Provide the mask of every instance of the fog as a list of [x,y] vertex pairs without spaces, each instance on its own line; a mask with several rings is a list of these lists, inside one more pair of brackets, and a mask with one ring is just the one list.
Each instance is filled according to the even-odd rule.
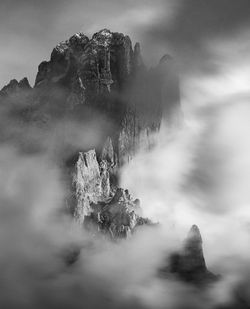
[[[165,53],[171,53],[177,63],[181,84],[181,101],[184,121],[182,125],[171,129],[167,122],[163,122],[159,134],[155,135],[156,147],[149,151],[141,150],[129,165],[123,167],[121,174],[121,186],[130,190],[134,197],[141,199],[143,215],[159,223],[158,227],[141,229],[130,240],[113,243],[101,238],[94,239],[76,226],[71,218],[61,210],[65,208],[66,191],[62,171],[57,163],[58,158],[65,159],[80,149],[87,149],[102,142],[103,137],[99,132],[108,130],[109,120],[98,114],[93,122],[68,121],[59,118],[48,126],[26,125],[13,119],[10,105],[1,105],[0,188],[0,250],[1,284],[0,308],[213,308],[234,308],[236,296],[245,299],[245,307],[249,306],[250,256],[250,195],[249,191],[250,175],[250,110],[249,6],[248,1],[191,1],[158,1],[155,6],[149,1],[139,1],[132,5],[132,1],[108,1],[104,4],[74,1],[70,6],[64,1],[45,1],[44,4],[28,1],[22,6],[18,1],[1,2],[2,7],[13,14],[14,24],[5,16],[0,20],[5,27],[2,33],[4,42],[11,38],[1,51],[1,82],[6,83],[11,76],[20,78],[26,73],[33,78],[37,64],[45,58],[56,43],[77,31],[86,30],[86,34],[104,27],[118,27],[117,31],[131,32],[132,38],[141,37],[147,64],[153,63]],[[176,280],[162,280],[157,275],[159,267],[163,265],[168,254],[181,247],[188,231],[193,224],[198,224],[202,234],[205,258],[209,269],[216,274],[221,274],[221,280],[204,291]],[[65,256],[74,247],[81,248],[79,259],[71,266],[66,265]],[[32,45],[32,56],[29,64],[24,56],[31,55],[28,47]],[[16,54],[20,41],[24,47],[17,58]],[[41,36],[46,43],[43,48],[39,43]],[[32,146],[32,151],[22,151],[28,145]],[[46,23],[53,29],[45,33]],[[25,107],[25,100],[21,96],[19,102]]]
[[[167,238],[164,232],[160,229],[146,229],[137,234],[131,239],[117,243],[112,243],[102,238],[95,240],[74,224],[72,219],[62,211],[65,195],[64,187],[61,181],[61,172],[52,162],[40,155],[34,156],[24,156],[13,148],[1,146],[0,165],[1,179],[1,211],[0,238],[1,256],[0,263],[2,272],[1,281],[2,291],[0,299],[1,307],[16,308],[80,308],[84,307],[93,308],[127,308],[131,306],[140,308],[155,306],[161,307],[167,303],[175,302],[175,295],[171,292],[176,289],[184,290],[179,282],[162,282],[157,277],[157,270],[168,251],[176,247],[174,234],[170,233]],[[67,265],[64,257],[75,246],[81,248],[81,254],[77,262],[71,266]]]

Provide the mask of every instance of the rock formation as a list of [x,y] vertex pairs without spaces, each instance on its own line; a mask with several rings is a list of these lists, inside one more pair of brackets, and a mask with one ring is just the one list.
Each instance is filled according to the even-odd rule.
[[23,91],[27,91],[31,90],[31,87],[27,78],[26,77],[24,78],[18,82],[16,79],[11,80],[8,85],[4,86],[0,92],[0,97],[5,98],[8,96],[15,95],[16,93],[16,95]]
[[85,227],[92,232],[101,232],[113,239],[124,238],[132,234],[137,227],[144,224],[151,225],[151,221],[141,217],[140,200],[133,200],[128,191],[117,187],[111,180],[110,175],[112,172],[113,166],[112,145],[110,140],[107,140],[104,147],[101,162],[97,161],[95,150],[91,150],[85,153],[80,153],[73,176],[73,192],[75,204],[73,211],[74,218]]
[[107,167],[107,161],[102,161],[102,170],[98,163],[96,158],[96,154],[94,150],[91,150],[86,153],[80,153],[79,158],[76,164],[76,170],[74,174],[73,181],[76,198],[76,207],[74,213],[75,218],[81,223],[83,222],[85,216],[89,215],[91,212],[91,203],[96,203],[103,200],[107,199],[110,195],[110,188],[109,173]]
[[190,230],[186,239],[183,247],[180,252],[173,253],[170,257],[168,261],[166,266],[160,270],[160,274],[167,277],[171,274],[173,274],[182,280],[196,284],[200,285],[205,284],[216,281],[219,277],[210,272],[207,268],[203,253],[202,238],[199,229],[196,225],[193,225]]
[[[76,221],[92,234],[104,235],[113,240],[130,237],[141,225],[154,225],[149,219],[143,218],[139,199],[133,199],[127,190],[119,188],[119,168],[130,161],[138,150],[142,148],[149,149],[152,145],[151,134],[159,130],[163,116],[169,126],[178,122],[181,116],[180,105],[180,97],[178,75],[172,58],[168,55],[164,55],[156,67],[149,70],[144,65],[141,53],[140,44],[136,43],[133,49],[131,39],[123,34],[103,29],[89,38],[82,33],[75,34],[68,40],[57,45],[53,50],[49,61],[44,61],[39,65],[34,87],[30,87],[27,77],[19,81],[13,80],[0,91],[0,104],[14,103],[14,107],[19,105],[17,114],[15,108],[5,109],[10,114],[14,114],[12,121],[21,119],[26,125],[34,122],[39,124],[36,130],[53,126],[54,121],[67,120],[88,125],[90,120],[94,120],[101,116],[109,123],[109,128],[101,127],[98,132],[105,144],[98,143],[93,145],[93,149],[81,149],[69,160],[70,164],[69,171],[65,167],[71,188],[67,204]],[[198,227],[193,225],[189,233],[182,250],[171,255],[166,266],[160,270],[161,276],[176,276],[183,280],[197,284],[201,284],[215,281],[218,277],[208,271],[203,254],[202,240]],[[80,248],[74,246],[64,252],[64,259],[68,265],[73,264],[77,259],[80,253]],[[4,124],[1,128],[3,140],[9,140],[13,134],[4,136]],[[15,138],[19,138],[17,129],[15,133]],[[19,104],[21,100],[24,104]]]
[[[130,161],[140,148],[150,148],[153,143],[151,135],[159,130],[163,114],[167,114],[169,124],[173,115],[180,112],[179,88],[177,75],[173,67],[173,60],[168,56],[163,57],[156,68],[148,70],[145,66],[142,58],[140,44],[136,43],[133,49],[131,39],[126,35],[103,29],[89,38],[84,33],[78,33],[58,45],[53,49],[49,61],[44,61],[39,65],[34,87],[30,87],[27,78],[19,82],[15,80],[1,90],[0,95],[1,104],[5,104],[6,98],[17,94],[16,101],[19,105],[18,116],[25,124],[36,123],[36,130],[47,130],[60,120],[83,124],[87,127],[90,122],[94,123],[102,117],[106,120],[97,133],[102,137],[105,145],[100,145],[99,140],[93,143],[92,150],[79,147],[73,155],[74,159],[65,160],[71,164],[69,170],[65,168],[73,178],[73,185],[68,204],[73,215],[79,223],[83,224],[85,218],[92,216],[101,230],[104,225],[114,235],[122,234],[121,228],[127,234],[132,231],[139,222],[144,222],[136,213],[137,205],[124,193],[122,203],[114,200],[118,193],[119,181],[119,168]],[[101,203],[105,206],[96,218],[94,206]],[[25,89],[25,104],[19,104],[20,94]],[[63,140],[61,144],[56,157],[66,152],[63,148]],[[114,214],[113,205],[119,209],[120,215]],[[109,217],[108,222],[99,217]],[[16,141],[19,131],[15,131]],[[22,147],[28,144],[21,142]]]
[[[0,92],[0,97],[8,95],[19,89],[26,89],[30,96],[25,98],[25,110],[21,115],[26,120],[38,122],[42,119],[40,125],[47,126],[59,119],[72,119],[81,123],[85,123],[99,117],[105,118],[109,124],[109,128],[100,128],[100,134],[107,134],[103,137],[111,139],[116,158],[116,164],[120,166],[130,161],[140,146],[149,147],[153,144],[149,134],[160,129],[162,115],[167,114],[170,124],[172,115],[180,113],[179,86],[170,57],[164,57],[156,68],[149,70],[144,66],[141,53],[140,44],[136,43],[134,49],[129,37],[121,33],[112,32],[104,28],[89,38],[82,33],[76,34],[64,42],[57,45],[53,50],[49,61],[44,61],[39,65],[34,88],[30,87],[26,78],[18,83],[14,80]],[[99,157],[101,145],[93,145]],[[89,149],[81,149],[85,152]]]
[[[159,129],[161,120],[162,100],[159,95],[161,91],[159,86],[157,90],[153,85],[156,82],[152,80],[155,76],[144,69],[139,43],[136,43],[134,50],[133,50],[130,38],[120,33],[113,33],[107,29],[103,29],[97,33],[90,39],[81,33],[74,35],[67,41],[61,43],[52,51],[50,62],[41,62],[35,84],[35,88],[49,88],[57,87],[62,88],[66,98],[65,105],[67,109],[81,109],[89,107],[96,112],[103,114],[112,120],[114,128],[109,134],[117,154],[117,161],[119,165],[129,161],[139,146],[141,138],[147,136],[152,131]],[[148,98],[149,96],[154,97],[151,102]]]
[[144,225],[154,225],[149,219],[141,217],[141,213],[140,202],[138,199],[134,200],[131,197],[128,190],[124,190],[120,188],[117,188],[113,197],[109,200],[105,202],[93,205],[93,212],[89,216],[85,217],[84,226],[93,233],[101,232],[106,235],[110,238],[114,240],[122,238],[126,238],[133,234],[138,227]]

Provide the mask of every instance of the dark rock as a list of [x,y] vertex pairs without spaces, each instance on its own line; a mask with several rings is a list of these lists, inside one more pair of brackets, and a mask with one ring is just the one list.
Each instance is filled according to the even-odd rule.
[[[68,40],[57,45],[52,52],[50,61],[41,63],[36,79],[35,88],[44,88],[44,92],[59,87],[63,92],[60,105],[65,97],[65,108],[79,114],[80,109],[85,113],[87,108],[104,115],[113,123],[113,130],[108,133],[111,139],[118,165],[129,162],[141,145],[150,147],[151,143],[150,138],[151,133],[159,130],[164,107],[170,119],[174,109],[179,110],[179,86],[177,81],[170,83],[172,74],[175,81],[176,72],[169,71],[172,66],[165,62],[170,62],[166,57],[162,59],[158,67],[151,71],[147,71],[143,64],[139,42],[136,43],[133,51],[130,38],[122,33],[118,33],[103,29],[93,35],[91,39],[81,33],[73,36]],[[55,102],[52,95],[51,101]],[[167,101],[168,93],[170,97]]]
[[16,79],[11,80],[8,85],[4,86],[0,92],[0,97],[5,97],[13,95],[15,95],[21,92],[30,90],[31,88],[31,87],[27,78],[26,77],[24,78],[18,82]]
[[66,249],[62,251],[61,256],[62,254],[62,258],[65,262],[66,266],[70,266],[74,264],[79,259],[81,251],[81,248],[79,246],[71,244],[71,245],[66,248]]
[[180,101],[180,89],[178,71],[176,64],[173,58],[169,55],[164,55],[161,59],[158,66],[157,71],[159,75],[158,80],[162,90],[161,95],[161,100],[163,103],[162,113],[163,117],[167,120],[167,124],[170,126],[174,125],[179,125],[182,119],[182,115]]
[[202,285],[215,282],[219,279],[219,276],[214,274],[208,270],[204,259],[202,243],[202,238],[199,230],[197,226],[193,225],[189,233],[182,249],[180,252],[176,252],[171,255],[166,266],[160,270],[160,274],[163,276],[169,277],[172,273],[182,280],[193,283],[198,285]]
[[141,49],[140,44],[141,43],[137,42],[134,47],[134,65],[137,70],[141,68],[144,68],[144,65],[141,53]]
[[180,272],[185,273],[193,272],[198,273],[206,273],[207,269],[205,261],[203,254],[202,240],[200,232],[197,226],[195,225],[194,224],[188,234],[187,238],[185,242],[183,252],[181,257],[180,266]]
[[[39,127],[48,127],[58,120],[72,119],[86,124],[98,117],[104,117],[110,125],[107,130],[100,129],[100,137],[105,134],[104,139],[109,137],[112,143],[114,154],[115,165],[120,166],[130,161],[140,147],[148,148],[152,146],[151,134],[159,130],[164,109],[167,116],[171,120],[171,114],[179,113],[179,89],[178,80],[170,60],[164,57],[155,69],[147,70],[143,63],[140,44],[136,43],[133,51],[131,39],[122,33],[112,32],[107,29],[103,29],[89,38],[82,33],[78,33],[58,45],[53,49],[49,61],[44,61],[39,65],[34,88],[31,92],[29,98],[25,98],[25,109],[22,114],[25,121],[39,123]],[[19,81],[14,80],[2,90],[2,94],[9,95],[19,89],[30,89],[27,80]],[[92,147],[96,149],[99,158],[101,145],[95,143]]]

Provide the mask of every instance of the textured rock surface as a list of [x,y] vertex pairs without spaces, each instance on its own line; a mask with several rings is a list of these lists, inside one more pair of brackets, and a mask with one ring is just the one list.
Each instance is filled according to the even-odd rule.
[[97,203],[100,201],[105,201],[109,197],[111,193],[110,186],[109,171],[108,170],[107,161],[103,160],[99,166],[98,162],[97,162],[95,150],[91,150],[85,153],[79,153],[79,157],[77,162],[75,171],[73,179],[74,192],[76,196],[76,206],[74,212],[74,216],[79,223],[83,223],[84,217],[88,215],[92,212],[91,203]]
[[[179,112],[179,85],[170,57],[164,56],[156,68],[147,70],[143,63],[140,46],[137,42],[133,49],[131,40],[127,35],[103,29],[89,38],[82,33],[75,34],[67,40],[59,44],[53,49],[49,61],[44,61],[39,65],[34,88],[30,87],[26,78],[18,83],[15,79],[1,91],[1,95],[7,97],[24,90],[28,94],[23,100],[25,104],[19,104],[20,96],[16,96],[16,102],[20,107],[15,116],[24,127],[30,127],[35,129],[38,136],[48,135],[48,131],[63,120],[63,128],[68,127],[64,124],[72,122],[88,127],[90,122],[95,128],[95,135],[99,137],[86,149],[80,145],[75,148],[72,154],[67,147],[67,143],[63,141],[64,132],[61,139],[57,138],[58,150],[55,145],[56,158],[70,152],[69,158],[62,157],[66,162],[65,171],[71,175],[74,168],[73,192],[68,195],[73,196],[74,203],[68,202],[70,210],[81,224],[85,217],[91,213],[93,203],[104,202],[111,197],[115,188],[119,186],[118,171],[122,165],[129,162],[140,148],[150,148],[153,143],[150,134],[159,130],[163,113],[168,113],[169,119],[174,110]],[[21,147],[38,150],[41,143],[34,141],[34,146],[22,136],[20,140],[18,129],[12,134],[4,128],[6,135],[4,139],[14,138],[20,142]],[[105,119],[104,123],[99,129],[99,119]],[[104,145],[100,145],[100,141],[105,141]],[[81,138],[85,139],[83,130]],[[91,148],[96,150],[87,151]],[[81,152],[78,158],[79,149]]]
[[161,269],[160,273],[164,276],[169,276],[170,274],[174,274],[181,279],[185,281],[191,282],[195,284],[206,284],[218,280],[219,276],[215,275],[208,270],[205,261],[203,253],[202,238],[199,229],[196,225],[193,225],[189,232],[189,233],[182,249],[182,250],[171,255],[167,266]]
[[[118,33],[103,29],[89,38],[82,33],[75,34],[66,41],[57,45],[53,50],[49,61],[44,61],[39,65],[34,88],[29,87],[27,79],[18,82],[14,80],[0,92],[0,96],[12,94],[18,89],[24,89],[30,94],[28,98],[25,97],[25,109],[20,115],[27,121],[40,122],[39,126],[47,127],[60,119],[73,119],[82,123],[86,123],[99,117],[105,118],[111,128],[100,128],[100,135],[105,138],[110,137],[116,158],[116,164],[120,166],[130,160],[141,145],[149,147],[151,145],[150,134],[160,128],[162,115],[165,114],[169,120],[176,111],[177,115],[180,111],[179,88],[178,79],[170,57],[164,56],[156,68],[147,70],[143,63],[140,46],[137,42],[133,49],[131,39],[122,33]],[[99,155],[100,145],[93,145]],[[81,149],[85,151],[89,149]]]
[[31,89],[31,87],[27,78],[26,77],[24,78],[18,82],[16,79],[11,80],[8,85],[5,86],[1,89],[0,94],[0,98],[6,98],[7,96],[11,96],[19,94],[20,92],[27,91]]
[[101,162],[97,161],[95,150],[91,150],[85,153],[79,153],[79,157],[77,162],[73,179],[73,183],[75,199],[74,216],[78,223],[83,224],[88,229],[95,233],[100,232],[107,235],[113,239],[124,238],[132,234],[138,226],[146,224],[152,224],[149,220],[141,217],[140,201],[132,199],[128,191],[117,187],[112,182],[110,178],[110,172],[113,169],[112,142],[108,139],[104,147]]
[[[120,33],[113,33],[106,29],[104,29],[99,32],[94,34],[92,38],[90,39],[82,33],[76,34],[68,40],[57,45],[52,52],[50,61],[41,63],[39,67],[38,73],[36,78],[35,87],[40,87],[44,85],[49,85],[61,82],[68,88],[69,92],[67,100],[69,104],[73,106],[77,104],[89,104],[100,107],[100,98],[109,95],[110,91],[120,89],[124,86],[133,69],[134,57],[130,38]],[[105,106],[106,110],[110,106]]]
[[160,84],[158,88],[153,86],[155,76],[144,69],[139,43],[136,43],[134,50],[133,50],[130,38],[120,33],[113,33],[106,29],[94,34],[90,40],[82,33],[74,35],[69,40],[59,44],[52,52],[50,61],[41,63],[36,79],[35,88],[39,88],[54,87],[59,85],[64,88],[66,99],[66,108],[73,108],[78,106],[78,109],[88,106],[112,119],[114,131],[109,133],[113,143],[117,156],[117,163],[121,165],[131,159],[137,149],[140,145],[141,135],[145,136],[145,132],[150,132],[160,128],[162,103]]
[[128,191],[117,187],[115,194],[110,200],[106,202],[93,205],[93,211],[90,215],[85,218],[85,227],[94,233],[101,232],[106,235],[112,239],[126,238],[133,234],[138,227],[144,225],[153,225],[153,223],[148,219],[141,217],[141,213],[140,202],[138,199],[134,200],[131,197]]

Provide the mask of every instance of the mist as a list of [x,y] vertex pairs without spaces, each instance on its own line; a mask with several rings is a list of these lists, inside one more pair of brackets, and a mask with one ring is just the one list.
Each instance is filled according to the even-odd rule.
[[[82,229],[76,225],[73,219],[63,212],[65,192],[61,177],[61,170],[52,162],[42,155],[25,156],[13,148],[7,147],[1,147],[0,157],[2,178],[1,183],[1,235],[0,239],[1,255],[0,263],[2,271],[1,282],[2,290],[0,301],[1,307],[22,308],[69,308],[80,308],[84,307],[95,308],[127,308],[131,306],[135,308],[145,308],[154,306],[161,307],[168,303],[175,303],[177,297],[173,292],[176,288],[186,293],[180,282],[162,282],[157,276],[157,270],[166,254],[176,246],[175,235],[170,233],[167,237],[161,228],[146,228],[137,233],[133,238],[116,243],[111,242],[101,237],[94,239]],[[81,249],[81,254],[76,263],[70,266],[66,262],[65,257],[76,247]]]
[[[2,19],[8,29],[3,34],[3,38],[10,37],[9,45],[0,52],[3,57],[1,83],[14,76],[22,78],[24,70],[34,80],[34,66],[48,55],[48,49],[75,32],[86,30],[86,34],[107,26],[131,34],[132,38],[141,38],[147,64],[152,64],[165,53],[173,55],[179,73],[183,124],[169,128],[166,113],[159,133],[153,136],[155,147],[149,151],[141,148],[132,161],[122,168],[120,186],[129,189],[133,196],[141,200],[143,215],[158,223],[157,227],[142,228],[132,238],[114,243],[100,236],[94,239],[84,230],[79,228],[65,210],[67,191],[63,172],[60,164],[77,153],[103,144],[103,138],[111,130],[112,120],[95,111],[91,111],[94,121],[88,120],[89,110],[85,110],[86,114],[84,121],[57,117],[61,111],[55,107],[54,113],[58,115],[47,123],[40,119],[38,124],[20,121],[19,112],[26,109],[28,105],[25,94],[15,99],[14,105],[9,102],[1,102],[0,112],[1,132],[0,161],[0,263],[2,274],[0,281],[1,286],[0,307],[7,308],[206,308],[245,308],[249,307],[250,257],[250,195],[249,191],[250,175],[250,130],[249,83],[250,77],[249,12],[250,6],[248,1],[195,1],[158,1],[155,6],[149,1],[140,1],[133,5],[131,1],[120,2],[108,1],[104,4],[74,1],[70,6],[64,1],[45,2],[44,6],[27,1],[25,6],[20,8],[15,1],[10,1],[8,7],[18,20],[22,19],[20,32],[15,30],[19,22],[11,25]],[[222,277],[218,282],[203,290],[175,279],[164,280],[158,277],[158,271],[172,252],[181,248],[188,231],[194,223],[200,228],[203,240],[204,254],[208,268]],[[19,64],[23,61],[19,57],[13,62],[22,32],[25,47],[21,55],[30,53],[28,46],[32,42],[32,61],[24,67]],[[80,250],[78,260],[72,265],[67,265],[65,257],[76,248]],[[45,20],[39,20],[38,26],[31,29],[38,12],[47,13]],[[54,31],[44,33],[45,24],[49,24]],[[45,47],[39,46],[40,34],[46,41]],[[246,303],[238,305],[238,299],[243,299]],[[16,51],[9,55],[9,49]],[[82,5],[86,8],[83,16]],[[58,97],[65,95],[59,91]],[[19,17],[34,16],[27,19]]]

